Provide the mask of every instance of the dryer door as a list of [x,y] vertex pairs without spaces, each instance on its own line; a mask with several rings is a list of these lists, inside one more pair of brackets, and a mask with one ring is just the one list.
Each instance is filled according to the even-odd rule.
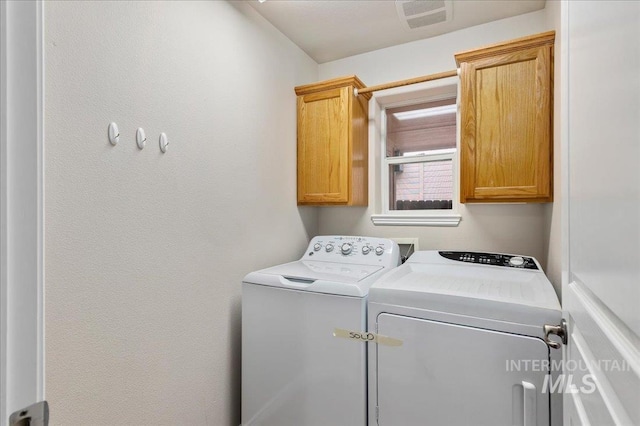
[[402,346],[377,345],[377,388],[378,424],[385,426],[396,425],[400,426],[424,424],[450,426],[549,425],[549,391],[546,376],[549,371],[549,349],[542,339],[391,314],[379,314],[378,319],[378,334],[403,340]]

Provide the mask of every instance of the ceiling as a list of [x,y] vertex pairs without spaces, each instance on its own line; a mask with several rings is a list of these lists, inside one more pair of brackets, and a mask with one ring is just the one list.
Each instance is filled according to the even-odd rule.
[[[256,0],[247,2],[259,13],[308,54],[318,63],[322,63],[378,49],[431,37],[473,26],[542,9],[545,7],[545,0],[413,0],[406,1],[382,0],[267,0],[261,3]],[[421,23],[440,20],[440,17],[447,20],[409,29],[408,21],[415,27]],[[428,9],[433,9],[425,13],[413,14],[412,12],[423,12]],[[408,19],[400,15],[410,15]]]

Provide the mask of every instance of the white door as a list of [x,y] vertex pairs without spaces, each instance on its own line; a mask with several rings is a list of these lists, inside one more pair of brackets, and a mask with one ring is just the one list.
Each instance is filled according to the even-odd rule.
[[401,346],[376,345],[377,355],[377,387],[378,425],[383,426],[427,425],[442,426],[550,425],[550,393],[546,392],[549,370],[549,348],[542,339],[385,313],[378,316],[377,329],[381,335],[391,336],[403,342]]
[[566,141],[563,180],[568,180],[568,186],[563,187],[563,201],[568,208],[563,225],[568,227],[568,263],[563,281],[563,305],[569,328],[569,340],[565,355],[565,375],[579,381],[579,376],[589,375],[597,385],[595,389],[564,393],[564,425],[640,425],[640,102],[640,1],[567,1],[562,8],[562,62],[566,61],[562,79],[565,111],[563,117]]
[[[0,426],[5,426],[11,413],[22,410],[43,398],[43,362],[42,273],[42,122],[42,1],[1,1],[0,6],[0,108],[2,112],[0,122],[0,347]],[[27,410],[27,417],[44,418],[44,412]]]

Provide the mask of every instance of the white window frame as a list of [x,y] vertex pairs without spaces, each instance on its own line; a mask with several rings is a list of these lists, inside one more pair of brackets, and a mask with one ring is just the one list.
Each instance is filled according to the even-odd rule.
[[[401,157],[386,157],[386,113],[387,109],[454,98],[459,99],[459,90],[457,82],[420,91],[408,92],[398,95],[377,99],[380,105],[380,116],[375,118],[380,120],[381,137],[380,142],[380,169],[381,213],[372,215],[371,219],[374,225],[421,226],[457,226],[461,220],[459,197],[459,154],[460,126],[456,124],[456,148],[448,150],[439,150],[433,154]],[[389,205],[390,196],[389,192],[390,165],[394,164],[448,160],[452,159],[453,177],[453,192],[452,209],[424,210],[390,210]],[[459,104],[455,121],[459,124]]]

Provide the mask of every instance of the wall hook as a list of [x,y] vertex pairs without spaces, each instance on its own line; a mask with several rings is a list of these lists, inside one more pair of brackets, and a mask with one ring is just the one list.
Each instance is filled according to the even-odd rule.
[[144,147],[146,143],[146,138],[145,133],[143,128],[138,128],[136,134],[136,142],[139,149],[142,150]]
[[114,147],[119,141],[119,137],[120,135],[117,124],[115,122],[111,122],[108,127],[108,135],[109,141]]
[[161,132],[159,139],[159,143],[160,149],[162,153],[166,153],[167,149],[167,147],[169,144],[167,136],[164,132],[162,134]]

